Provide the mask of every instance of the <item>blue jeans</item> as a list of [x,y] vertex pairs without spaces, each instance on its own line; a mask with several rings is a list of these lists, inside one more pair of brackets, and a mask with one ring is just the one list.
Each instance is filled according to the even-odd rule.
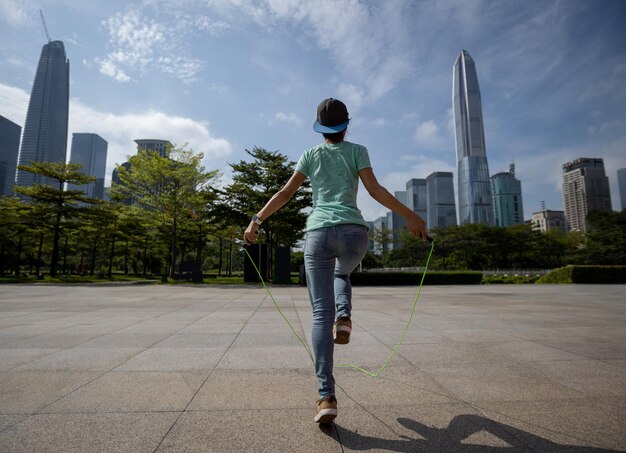
[[316,373],[319,380],[319,392],[321,397],[335,394],[335,384],[333,376],[333,361],[334,343],[332,329],[334,321],[341,317],[350,317],[352,293],[349,276],[364,257],[368,247],[368,234],[366,226],[353,224],[345,224],[308,231],[305,238],[304,258],[308,291],[313,313],[312,334],[312,343],[315,360]]

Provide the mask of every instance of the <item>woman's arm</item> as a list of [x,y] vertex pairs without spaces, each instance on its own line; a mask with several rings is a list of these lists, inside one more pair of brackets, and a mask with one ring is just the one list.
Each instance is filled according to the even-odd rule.
[[393,196],[386,188],[379,184],[373,172],[372,168],[367,167],[359,171],[359,176],[369,194],[377,201],[389,209],[405,218],[407,222],[407,226],[410,232],[418,238],[427,239],[426,225],[423,219]]
[[[286,184],[278,191],[272,197],[260,211],[256,214],[259,219],[264,221],[271,215],[277,211],[288,202],[303,183],[307,177],[304,174],[294,170],[294,173]],[[259,226],[253,221],[251,221],[244,233],[244,243],[249,244],[257,240]]]

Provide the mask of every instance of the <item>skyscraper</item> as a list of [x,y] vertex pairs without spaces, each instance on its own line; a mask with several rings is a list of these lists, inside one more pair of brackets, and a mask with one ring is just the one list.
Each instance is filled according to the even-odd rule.
[[[66,57],[63,41],[52,41],[43,46],[32,89],[24,130],[19,158],[19,165],[27,165],[32,161],[65,163],[66,155],[68,128],[69,94],[69,61]],[[30,186],[37,183],[51,183],[48,178],[28,172],[17,170],[17,185],[24,186]]]
[[406,184],[406,205],[425,221],[427,220],[427,184],[426,179],[410,179]]
[[73,190],[80,190],[84,191],[86,196],[99,199],[104,199],[104,181],[106,169],[106,163],[108,143],[98,135],[93,133],[73,133],[72,140],[70,162],[82,165],[81,172],[88,176],[93,176],[97,180],[93,182],[82,186],[70,185],[69,188]]
[[532,213],[532,228],[537,231],[546,232],[553,230],[559,231],[561,233],[567,233],[567,223],[565,218],[564,211],[554,211],[543,208],[542,211]]
[[172,146],[171,142],[167,140],[153,139],[138,139],[134,140],[137,145],[138,151],[145,150],[155,151],[162,157],[169,157],[169,152]]
[[[389,250],[393,250],[401,247],[401,238],[402,230],[406,225],[406,220],[401,216],[393,211],[389,211],[387,215],[387,227],[391,232],[392,239],[390,245]],[[408,206],[407,199],[407,191],[395,191],[394,194],[395,198],[399,200],[402,203]]]
[[490,180],[486,153],[482,112],[481,99],[475,64],[467,51],[463,50],[459,55],[453,67],[453,88],[452,92],[457,162],[459,224],[473,223],[493,225],[493,213]]
[[493,197],[493,204],[495,225],[503,227],[524,223],[523,204],[522,198],[521,181],[515,178],[515,165],[511,164],[509,172],[503,172],[495,174],[491,178],[491,185]]
[[586,231],[586,219],[588,212],[593,210],[608,211],[612,210],[608,178],[605,173],[603,158],[579,158],[563,165],[563,190],[565,214],[570,230]]
[[13,193],[13,186],[15,182],[16,168],[19,150],[21,131],[21,127],[4,117],[0,115],[0,195],[11,196]]
[[619,191],[620,201],[622,210],[626,209],[626,168],[622,168],[617,170],[618,187]]
[[433,172],[426,178],[427,186],[427,227],[429,230],[435,228],[456,225],[457,221],[452,172]]

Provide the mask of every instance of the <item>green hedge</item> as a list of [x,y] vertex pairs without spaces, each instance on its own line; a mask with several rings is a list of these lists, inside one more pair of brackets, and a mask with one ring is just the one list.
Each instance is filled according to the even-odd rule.
[[557,269],[541,277],[536,283],[626,283],[626,266],[597,266],[591,265],[587,266],[579,265],[571,265]]
[[[392,272],[354,272],[350,277],[352,285],[357,286],[386,286],[409,285],[419,285],[422,278],[422,273]],[[482,272],[463,271],[459,272],[449,271],[451,272],[427,272],[424,282],[425,285],[459,285],[480,284],[482,279]]]
[[481,283],[485,285],[494,284],[524,284],[535,283],[540,277],[536,275],[493,275],[491,276],[484,276]]

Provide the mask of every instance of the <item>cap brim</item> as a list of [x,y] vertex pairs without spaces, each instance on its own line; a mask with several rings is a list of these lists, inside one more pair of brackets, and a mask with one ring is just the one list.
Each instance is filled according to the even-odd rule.
[[321,133],[330,133],[328,134],[336,133],[340,132],[346,129],[350,121],[337,125],[333,126],[325,126],[316,121],[313,126],[313,130],[316,132]]

